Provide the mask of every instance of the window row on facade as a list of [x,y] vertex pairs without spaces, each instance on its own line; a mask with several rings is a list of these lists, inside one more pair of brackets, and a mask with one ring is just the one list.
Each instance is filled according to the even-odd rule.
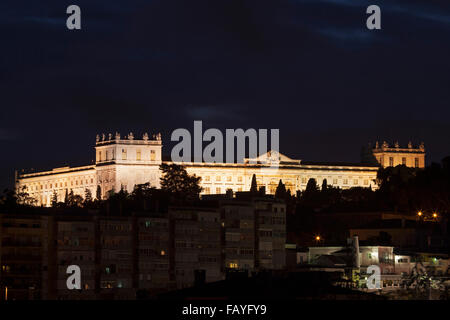
[[[114,149],[103,151],[98,151],[98,162],[103,162],[107,161],[116,160],[115,152]],[[134,160],[139,161],[143,161],[147,160],[154,161],[156,160],[156,151],[154,150],[150,150],[150,154],[148,158],[143,157],[143,153],[141,149],[137,149],[136,151],[135,149],[135,156]],[[128,156],[131,151],[129,151],[125,148],[121,149],[121,154],[120,159],[123,160],[128,160]]]
[[69,181],[59,182],[36,183],[32,183],[28,185],[28,191],[32,191],[30,192],[36,191],[54,189],[64,188],[77,186],[90,185],[94,184],[94,178],[79,178],[75,180],[69,178]]

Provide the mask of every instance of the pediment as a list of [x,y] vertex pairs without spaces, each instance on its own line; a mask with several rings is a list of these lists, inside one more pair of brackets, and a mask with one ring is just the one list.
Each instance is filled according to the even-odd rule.
[[287,163],[296,164],[300,164],[301,160],[298,160],[290,158],[283,154],[277,151],[271,150],[270,151],[255,158],[247,158],[245,159],[245,163],[249,163],[268,164],[278,163],[282,164],[284,163],[289,164]]

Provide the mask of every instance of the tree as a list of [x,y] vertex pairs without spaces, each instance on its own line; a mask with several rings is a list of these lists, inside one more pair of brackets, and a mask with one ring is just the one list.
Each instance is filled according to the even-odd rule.
[[4,208],[12,208],[17,206],[18,202],[17,196],[14,191],[15,190],[5,189],[1,198],[0,203],[3,209]]
[[58,201],[58,196],[56,191],[56,189],[53,193],[51,200],[51,204],[53,208],[54,207],[57,205]]
[[396,191],[402,188],[416,176],[417,170],[413,168],[406,167],[405,165],[399,165],[395,167],[380,168],[377,173],[377,184],[380,186],[380,190]]
[[324,179],[322,183],[322,186],[321,191],[326,191],[328,187],[327,183],[327,179]]
[[160,165],[160,170],[162,171],[162,175],[160,179],[161,189],[171,193],[176,194],[182,197],[198,197],[198,196],[202,189],[199,184],[202,177],[198,177],[195,175],[189,175],[186,170],[184,166],[175,164],[164,164],[164,163]]
[[316,180],[314,178],[310,178],[307,183],[306,189],[305,190],[305,194],[310,194],[318,191],[318,188]]
[[17,205],[33,205],[38,201],[32,197],[31,197],[27,191],[27,187],[25,186],[21,186],[23,187],[19,188],[19,192],[15,195]]
[[91,190],[87,188],[85,190],[85,197],[84,202],[87,203],[91,203],[93,201],[92,194]]
[[68,196],[68,204],[71,205],[73,203],[74,193],[72,189],[71,189]]
[[83,197],[79,195],[75,195],[72,189],[71,189],[67,197],[67,201],[65,204],[66,206],[71,207],[81,207],[83,202]]
[[99,200],[97,201],[101,200],[101,189],[100,185],[98,185],[96,191],[96,200]]
[[285,199],[287,195],[286,189],[284,184],[283,183],[281,179],[280,178],[279,182],[278,186],[277,186],[275,194],[275,198],[281,199]]
[[131,201],[133,202],[135,206],[141,210],[147,210],[149,204],[151,203],[153,196],[157,189],[156,188],[151,186],[150,183],[144,183],[146,184],[141,184],[135,185],[134,189],[130,196]]
[[82,196],[78,195],[74,195],[71,202],[73,207],[82,207],[83,203],[84,200]]
[[251,184],[250,192],[253,193],[257,193],[258,191],[257,183],[256,179],[256,175],[254,174],[253,173]]

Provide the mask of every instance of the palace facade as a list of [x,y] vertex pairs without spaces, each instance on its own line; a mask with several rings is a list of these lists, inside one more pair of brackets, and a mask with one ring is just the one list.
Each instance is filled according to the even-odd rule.
[[[307,162],[293,159],[279,153],[269,152],[255,159],[246,159],[241,163],[218,163],[184,162],[187,172],[201,177],[202,194],[224,194],[228,188],[236,192],[250,190],[252,175],[256,175],[258,186],[262,186],[272,195],[281,179],[291,193],[305,189],[309,179],[314,178],[320,186],[325,178],[328,185],[345,189],[353,187],[366,187],[377,188],[376,181],[377,170],[381,166],[404,164],[411,167],[425,167],[425,151],[423,144],[415,150],[410,143],[407,149],[400,149],[397,144],[391,149],[385,141],[380,149],[378,145],[365,155],[364,164]],[[145,133],[141,139],[136,139],[132,133],[123,138],[117,133],[97,137],[95,148],[96,152],[95,164],[79,167],[62,167],[48,171],[28,173],[16,173],[16,190],[25,190],[34,200],[36,205],[50,206],[55,193],[59,201],[63,201],[67,192],[73,192],[84,197],[88,189],[93,197],[99,196],[104,199],[112,192],[122,189],[131,192],[137,184],[150,183],[151,186],[159,187],[161,174],[159,167],[162,163],[172,163],[162,159],[162,142],[160,133],[151,138]]]

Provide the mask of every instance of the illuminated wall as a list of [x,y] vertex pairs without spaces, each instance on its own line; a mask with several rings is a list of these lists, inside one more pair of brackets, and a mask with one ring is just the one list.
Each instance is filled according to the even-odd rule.
[[380,147],[377,142],[375,147],[372,151],[373,156],[379,165],[383,167],[402,165],[413,168],[425,168],[425,149],[423,144],[416,148],[414,148],[410,142],[406,148],[401,148],[398,143],[395,143],[394,146],[390,146],[385,141]]
[[[121,138],[119,134],[97,137],[95,148],[96,156],[94,165],[72,168],[68,167],[53,169],[52,171],[22,174],[17,177],[16,186],[18,190],[24,187],[29,194],[35,201],[34,205],[50,206],[53,194],[57,194],[58,201],[64,201],[65,194],[71,190],[76,194],[84,197],[87,188],[95,199],[99,186],[102,199],[108,197],[111,192],[117,192],[123,189],[131,193],[135,185],[147,183],[155,187],[159,187],[161,174],[159,167],[162,162],[162,143],[160,135],[154,135],[151,140],[145,133],[141,139],[137,139],[130,133],[127,137]],[[270,153],[254,159],[244,159],[243,163],[226,164],[222,163],[184,163],[189,174],[194,174],[202,178],[201,183],[203,194],[218,194],[225,193],[228,188],[236,192],[250,190],[252,175],[256,175],[258,187],[264,186],[267,193],[273,194],[281,179],[292,195],[298,190],[304,190],[309,180],[313,177],[320,188],[325,178],[328,185],[347,189],[353,187],[365,187],[378,188],[375,182],[378,165],[338,164],[326,164],[304,163],[300,160],[291,159],[281,154],[274,158]],[[422,157],[419,163],[423,167],[424,161]],[[410,157],[418,157],[411,152]]]

